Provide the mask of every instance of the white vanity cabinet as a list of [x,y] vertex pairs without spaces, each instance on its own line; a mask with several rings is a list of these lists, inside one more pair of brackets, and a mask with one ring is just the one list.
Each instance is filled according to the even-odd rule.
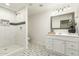
[[64,51],[65,49],[64,44],[65,46],[65,42],[61,40],[57,39],[55,40],[54,41],[54,47],[53,51],[63,54],[66,53]]
[[68,41],[67,39],[66,44],[65,46],[67,48],[65,49],[66,55],[73,56],[79,56],[79,38],[74,37],[73,36],[72,41]]
[[[65,41],[64,40],[60,40],[62,39],[55,36],[48,36],[48,45],[46,45],[47,47],[47,49],[52,49],[52,51],[57,52],[63,54],[65,54],[65,46],[64,48],[65,44]],[[49,47],[48,48],[48,46],[49,46]]]
[[66,42],[66,51],[65,49],[66,55],[72,56],[76,56],[79,55],[78,52],[79,54],[78,47],[78,43],[70,42]]
[[[57,35],[58,36],[54,35],[55,36],[48,36],[52,38],[49,39],[53,41],[52,43],[53,44],[49,46],[53,47],[52,50],[57,53],[57,52],[64,55],[71,56],[79,56],[79,37],[69,36]],[[50,42],[49,41],[49,43],[50,43]]]
[[54,49],[54,38],[53,38],[49,36],[48,35],[48,39],[46,41],[46,48],[48,49],[52,49],[50,50]]

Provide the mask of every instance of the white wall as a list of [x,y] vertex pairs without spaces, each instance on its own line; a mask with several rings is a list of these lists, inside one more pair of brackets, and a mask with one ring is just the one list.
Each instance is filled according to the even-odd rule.
[[44,44],[46,39],[47,34],[50,30],[50,17],[52,13],[51,14],[51,10],[50,12],[41,13],[31,17],[30,16],[28,22],[29,20],[29,28],[28,32],[29,30],[29,35],[31,38],[32,42],[42,44]]
[[[75,12],[75,16],[76,18],[75,19],[78,24],[79,22],[78,18],[79,20],[78,14],[79,16],[78,9],[79,8],[74,7],[76,8],[71,7],[66,9],[62,12],[61,10],[60,12],[54,11],[43,12],[36,15],[33,15],[29,17],[29,34],[31,38],[32,42],[37,43],[44,45],[46,40],[47,40],[47,35],[49,31],[50,33],[50,17],[53,16],[59,15],[72,12]],[[57,30],[58,33],[59,31],[62,32],[66,33],[68,31],[64,30]]]
[[[5,46],[9,45],[14,44],[15,40],[15,27],[11,26],[4,26],[0,25],[0,48],[1,46]],[[16,21],[15,20],[15,16],[16,16],[14,12],[4,8],[0,7],[0,19],[4,19],[9,20],[12,22]]]
[[[28,44],[27,40],[28,32],[28,22],[27,15],[28,17],[27,12],[27,7],[25,7],[25,8],[17,12],[16,20],[16,24],[18,22],[24,22],[25,20],[26,24],[15,26],[17,27],[16,36],[16,40],[17,38],[16,42],[17,44],[23,46],[27,45]],[[22,27],[22,29],[19,28]],[[26,46],[26,47],[27,47],[28,46]]]

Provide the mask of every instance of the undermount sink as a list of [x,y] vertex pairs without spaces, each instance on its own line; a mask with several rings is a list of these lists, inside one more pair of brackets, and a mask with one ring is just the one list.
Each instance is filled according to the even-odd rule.
[[74,33],[76,34],[72,33],[67,33],[69,34],[65,33],[57,33],[54,35],[60,35],[71,36],[78,36],[78,34]]

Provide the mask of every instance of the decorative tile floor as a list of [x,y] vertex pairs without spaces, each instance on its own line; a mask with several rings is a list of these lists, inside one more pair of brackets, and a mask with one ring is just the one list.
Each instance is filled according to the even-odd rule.
[[52,52],[54,51],[49,50],[42,46],[34,44],[30,44],[29,47],[29,49],[25,49],[21,51],[15,53],[10,56],[62,56],[60,54],[56,53]]
[[45,47],[38,45],[33,45],[35,44],[31,45],[30,45],[28,50],[24,50],[26,51],[26,55],[29,54],[29,56],[44,56],[48,55],[48,52],[45,48]]

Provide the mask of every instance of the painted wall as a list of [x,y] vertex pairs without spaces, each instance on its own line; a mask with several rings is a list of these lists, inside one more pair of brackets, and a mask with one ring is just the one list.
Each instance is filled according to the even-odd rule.
[[27,31],[29,31],[29,35],[31,39],[31,41],[35,43],[44,44],[47,36],[47,34],[50,30],[50,20],[51,12],[46,12],[42,13],[29,17],[28,23],[29,21],[29,28],[28,26],[29,30]]
[[[29,34],[31,38],[32,42],[37,43],[42,45],[46,45],[46,41],[48,41],[47,35],[49,31],[50,33],[50,17],[53,16],[59,15],[72,12],[75,12],[75,19],[78,24],[77,25],[78,27],[79,23],[79,19],[78,21],[79,17],[79,12],[78,11],[79,9],[75,7],[70,7],[65,9],[63,10],[65,11],[59,11],[61,12],[55,11],[48,10],[50,11],[40,13],[36,15],[33,15],[29,17]],[[55,30],[56,32],[60,32],[67,33],[67,30]]]

